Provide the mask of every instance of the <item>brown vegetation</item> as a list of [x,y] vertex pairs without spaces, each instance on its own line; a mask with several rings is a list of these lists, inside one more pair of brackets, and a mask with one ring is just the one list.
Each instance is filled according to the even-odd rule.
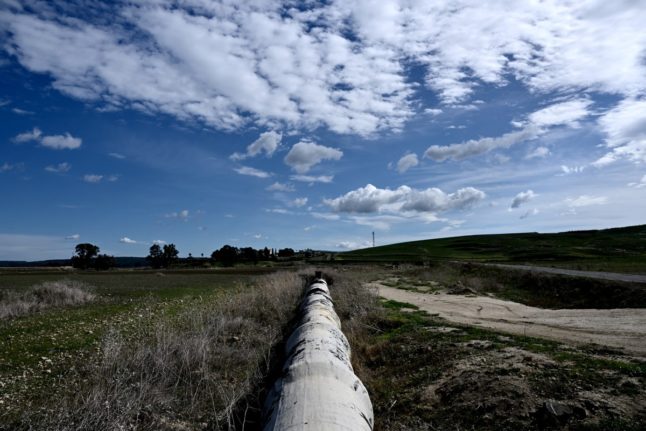
[[114,331],[104,338],[98,360],[81,373],[78,391],[46,409],[45,414],[35,414],[27,420],[37,428],[69,430],[122,429],[242,429],[248,410],[258,410],[261,401],[255,391],[268,371],[274,345],[282,338],[285,325],[292,315],[301,291],[302,279],[294,273],[278,273],[258,279],[252,286],[242,286],[233,294],[218,295],[200,306],[161,321],[149,329],[133,334],[124,334]]
[[89,291],[89,287],[82,283],[70,280],[63,280],[61,281],[45,282],[35,286],[25,291],[20,292],[11,290],[0,290],[0,319],[6,319],[34,313],[48,308],[68,306],[85,304],[95,299],[95,295]]

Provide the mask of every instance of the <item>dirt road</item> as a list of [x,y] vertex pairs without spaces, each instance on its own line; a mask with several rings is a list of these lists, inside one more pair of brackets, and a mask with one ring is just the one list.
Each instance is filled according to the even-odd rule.
[[444,293],[420,293],[388,287],[376,282],[369,285],[378,290],[379,295],[385,298],[412,304],[429,313],[434,314],[453,322],[483,327],[512,333],[575,343],[592,343],[615,348],[622,348],[631,353],[646,357],[646,309],[611,309],[607,310],[587,309],[573,309],[551,310],[532,307],[517,303],[484,296],[451,295]]
[[531,271],[536,272],[557,274],[581,277],[636,283],[646,283],[646,275],[617,273],[594,271],[588,271],[565,269],[561,268],[545,267],[529,265],[494,264],[481,264],[487,266],[493,266],[501,268]]

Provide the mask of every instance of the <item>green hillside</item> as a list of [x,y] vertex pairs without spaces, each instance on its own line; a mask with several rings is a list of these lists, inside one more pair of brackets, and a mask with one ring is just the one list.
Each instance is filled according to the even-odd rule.
[[405,262],[431,260],[464,260],[488,262],[523,263],[547,264],[557,266],[586,269],[613,270],[623,270],[633,272],[646,272],[646,225],[601,230],[575,231],[549,234],[531,233],[480,235],[424,240],[394,244],[352,251],[338,254],[335,259],[343,261],[364,261]]

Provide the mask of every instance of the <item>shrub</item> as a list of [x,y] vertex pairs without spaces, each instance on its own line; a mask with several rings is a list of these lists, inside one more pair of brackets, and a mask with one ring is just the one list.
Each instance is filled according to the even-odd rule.
[[84,304],[95,299],[95,295],[89,291],[89,287],[82,283],[70,280],[61,280],[63,281],[46,282],[32,287],[24,292],[8,291],[0,291],[0,319],[7,319],[37,312],[49,308]]

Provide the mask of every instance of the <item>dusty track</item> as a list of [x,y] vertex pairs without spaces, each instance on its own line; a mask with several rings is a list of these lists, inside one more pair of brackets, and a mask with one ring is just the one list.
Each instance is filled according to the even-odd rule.
[[412,304],[429,313],[434,314],[453,322],[484,327],[511,333],[575,343],[593,343],[614,348],[621,348],[631,353],[646,357],[646,309],[611,309],[607,310],[587,309],[573,309],[551,310],[532,307],[517,303],[484,296],[475,296],[453,295],[442,293],[420,293],[393,288],[372,282],[369,286],[378,289],[379,295],[385,298]]

